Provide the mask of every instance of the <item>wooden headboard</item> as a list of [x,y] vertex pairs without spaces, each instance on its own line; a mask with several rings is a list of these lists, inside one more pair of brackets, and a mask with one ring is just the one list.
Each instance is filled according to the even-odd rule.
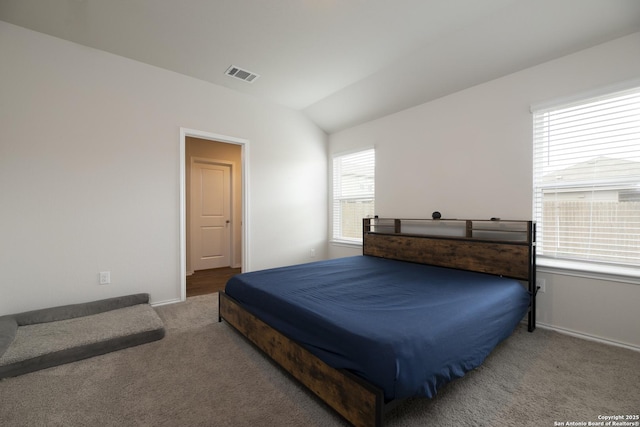
[[531,300],[529,315],[529,331],[535,330],[535,298],[537,291],[535,280],[535,223],[531,221],[477,220],[441,220],[370,218],[364,218],[363,223],[363,254],[366,255],[465,270],[508,277],[527,282]]

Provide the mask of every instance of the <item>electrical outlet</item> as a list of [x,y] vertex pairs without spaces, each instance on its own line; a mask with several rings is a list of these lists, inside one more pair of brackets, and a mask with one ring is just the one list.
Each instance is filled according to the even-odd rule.
[[536,281],[536,285],[539,289],[538,288],[538,292],[544,293],[546,289],[546,280],[541,278],[537,278]]
[[316,252],[315,254],[315,250],[313,247],[310,251],[310,256],[311,258],[315,258]]
[[104,271],[99,273],[99,284],[101,285],[110,284],[110,271]]

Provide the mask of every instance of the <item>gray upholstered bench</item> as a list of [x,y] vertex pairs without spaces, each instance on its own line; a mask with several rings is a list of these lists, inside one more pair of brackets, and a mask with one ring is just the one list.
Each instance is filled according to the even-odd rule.
[[148,304],[149,294],[136,294],[85,303],[49,308],[0,317],[0,378],[10,377],[86,358],[161,339],[165,333],[163,323],[153,308]]

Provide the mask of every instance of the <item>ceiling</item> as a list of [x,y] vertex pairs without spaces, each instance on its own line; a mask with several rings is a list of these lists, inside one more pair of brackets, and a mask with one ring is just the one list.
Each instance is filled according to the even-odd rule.
[[[0,20],[200,79],[301,111],[328,133],[384,116],[582,49],[614,39],[640,30],[640,1],[636,0],[0,0]],[[261,75],[252,84],[224,75],[231,64]]]

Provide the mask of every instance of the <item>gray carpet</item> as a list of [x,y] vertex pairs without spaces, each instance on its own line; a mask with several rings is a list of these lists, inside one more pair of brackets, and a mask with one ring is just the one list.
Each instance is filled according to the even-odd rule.
[[[213,295],[188,298],[188,302],[156,308],[166,327],[165,339],[112,353],[0,381],[0,426],[292,426],[345,426],[342,420],[264,357],[226,324],[217,322],[217,298]],[[447,386],[433,400],[419,399],[405,402],[385,417],[385,425],[394,427],[441,426],[553,426],[555,422],[580,421],[598,421],[598,415],[637,414],[640,410],[640,353],[578,339],[539,329],[531,335],[523,326],[493,352],[483,366]]]

